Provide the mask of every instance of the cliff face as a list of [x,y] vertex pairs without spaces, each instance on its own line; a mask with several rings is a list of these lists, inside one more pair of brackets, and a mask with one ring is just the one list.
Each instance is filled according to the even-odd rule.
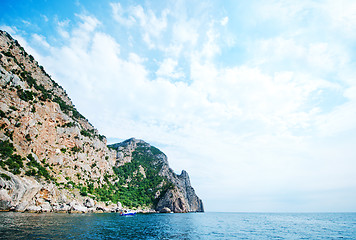
[[[122,145],[119,151],[107,147],[105,138],[78,112],[65,91],[56,83],[50,77],[38,63],[6,32],[0,31],[0,151],[0,210],[35,211],[92,211],[97,210],[106,211],[110,207],[111,211],[120,209],[124,206],[117,202],[125,200],[124,207],[147,208],[152,208],[152,203],[161,205],[162,194],[158,194],[157,198],[150,198],[134,201],[139,195],[129,195],[127,186],[129,182],[123,183],[123,172],[115,171],[133,160],[131,155],[135,150],[130,149],[131,145]],[[177,188],[176,192],[182,194],[178,199],[184,198],[188,204],[184,211],[195,211],[196,207],[192,207],[197,198],[186,174],[175,176],[172,170],[169,176],[162,172],[158,174],[166,180],[150,187],[165,193],[171,191],[171,183]],[[144,173],[142,166],[138,169],[128,169],[136,176]],[[167,159],[163,157],[159,160],[165,161],[163,165],[168,167]],[[174,198],[169,201],[174,202]]]
[[[132,165],[134,170],[133,173],[126,176],[125,183],[129,182],[132,185],[138,184],[132,180],[136,171],[142,173],[142,178],[146,178],[149,176],[148,172],[152,172],[156,176],[160,176],[159,183],[157,186],[161,186],[153,191],[155,197],[154,206],[155,210],[160,212],[164,209],[169,208],[170,211],[182,213],[183,212],[203,212],[204,210],[202,202],[197,196],[190,183],[190,180],[187,172],[183,170],[180,176],[176,174],[169,167],[166,155],[156,148],[143,141],[132,138],[121,143],[109,145],[110,148],[115,149],[117,153],[116,156],[117,161],[116,165],[117,169],[123,168],[129,165]],[[143,181],[140,178],[139,181]]]

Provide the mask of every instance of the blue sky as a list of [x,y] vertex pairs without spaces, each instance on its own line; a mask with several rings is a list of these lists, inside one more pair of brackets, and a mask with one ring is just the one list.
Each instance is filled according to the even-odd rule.
[[141,138],[162,149],[168,156],[171,167],[176,171],[187,170],[198,195],[202,198],[208,211],[356,211],[356,133],[356,68],[355,64],[356,14],[356,2],[351,0],[333,1],[280,1],[276,0],[254,1],[77,1],[1,1],[0,28],[9,32],[32,54],[54,79],[64,87],[79,110],[112,142],[132,137]]

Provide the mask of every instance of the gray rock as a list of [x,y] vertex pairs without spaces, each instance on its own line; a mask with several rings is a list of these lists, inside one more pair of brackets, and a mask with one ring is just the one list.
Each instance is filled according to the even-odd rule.
[[41,206],[41,211],[44,212],[51,212],[52,210],[52,208],[50,204],[48,203],[50,202],[44,202]]
[[21,203],[15,206],[15,211],[21,212],[25,211],[28,205],[29,205],[28,201],[22,201]]
[[70,202],[69,205],[71,207],[75,207],[73,206],[79,205],[76,200],[74,200]]
[[11,208],[12,204],[11,198],[8,194],[7,190],[3,189],[1,189],[0,192],[0,210],[7,210]]
[[57,201],[59,202],[57,203],[64,204],[68,203],[68,200],[66,196],[64,195],[66,194],[61,194],[58,199]]
[[176,213],[190,212],[190,209],[188,201],[181,191],[176,187],[175,188],[168,191],[166,193],[159,201],[157,205],[156,210],[160,212],[165,208],[169,208],[172,211]]
[[93,199],[89,198],[87,198],[84,203],[84,207],[85,206],[88,208],[93,208],[95,205],[95,203]]
[[33,205],[31,205],[27,207],[26,210],[26,211],[31,212],[37,212],[35,213],[40,212],[41,212],[42,208],[39,206]]
[[87,212],[92,212],[90,213],[95,212],[96,212],[96,208],[94,206],[93,208],[89,208],[88,207]]
[[164,176],[173,183],[176,187],[168,191],[160,198],[156,207],[156,211],[161,211],[162,208],[166,207],[170,208],[174,212],[178,213],[187,212],[204,212],[203,204],[201,199],[199,199],[194,190],[191,186],[189,176],[187,172],[183,170],[180,175],[176,175],[168,166],[169,165],[164,165],[160,171],[160,175]]
[[71,207],[71,212],[77,212],[86,213],[88,210],[88,208],[80,205],[75,205]]
[[67,212],[71,210],[71,207],[69,205],[63,204],[59,204],[61,205],[55,206],[53,207],[53,211],[58,212]]
[[110,209],[106,207],[101,206],[97,206],[96,209],[98,211],[106,212],[110,212]]
[[161,209],[160,212],[161,213],[171,213],[171,209],[167,208],[169,207],[165,207]]
[[[29,203],[34,197],[41,188],[41,185],[35,180],[28,177],[20,177],[4,170],[0,169],[0,173],[3,173],[10,177],[10,180],[5,180],[0,177],[0,184],[3,189],[8,189],[7,195],[11,198],[11,205],[9,209],[1,209],[6,210],[14,209],[17,211],[24,211],[29,204]],[[5,200],[3,206],[4,207],[9,203],[6,199],[7,197],[3,191],[2,193]]]

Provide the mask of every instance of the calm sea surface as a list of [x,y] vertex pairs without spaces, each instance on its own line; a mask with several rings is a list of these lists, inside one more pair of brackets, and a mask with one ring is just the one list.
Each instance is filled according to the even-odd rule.
[[0,239],[7,239],[356,239],[356,213],[299,213],[295,214],[287,213],[200,213],[178,214],[153,214],[122,217],[116,213],[94,214],[60,214],[56,213],[38,214],[7,212],[0,212]]

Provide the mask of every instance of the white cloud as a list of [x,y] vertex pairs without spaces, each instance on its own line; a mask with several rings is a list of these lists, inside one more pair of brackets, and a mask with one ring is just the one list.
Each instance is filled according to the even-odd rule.
[[266,64],[272,65],[275,64],[277,68],[280,64],[285,65],[298,65],[306,69],[310,72],[315,71],[332,72],[341,67],[349,61],[349,54],[344,47],[337,43],[316,42],[305,42],[302,40],[297,40],[293,38],[279,36],[271,39],[264,39],[250,43],[250,50],[254,55],[253,62],[250,63],[255,65]]
[[26,25],[31,25],[31,22],[24,20],[21,21]]
[[45,22],[48,22],[49,20],[47,16],[45,15],[41,15],[41,16]]
[[216,33],[213,29],[209,29],[207,32],[207,40],[203,46],[202,52],[203,53],[201,54],[207,58],[211,58],[220,53],[220,47],[217,42],[218,38],[219,40],[220,34]]
[[356,100],[356,86],[351,86],[353,87],[347,88],[344,92],[344,96],[349,99],[349,100],[354,101]]
[[33,34],[32,36],[35,41],[42,46],[46,48],[50,48],[50,46],[48,42],[46,41],[45,37],[37,34]]
[[125,16],[123,15],[127,12],[126,10],[125,12],[120,3],[110,3],[111,9],[112,7],[113,15],[114,19],[119,23],[126,26],[130,26],[134,24],[136,21],[134,17],[132,16],[123,17]]
[[197,23],[193,20],[192,19],[188,21],[182,20],[174,24],[173,29],[173,37],[174,41],[182,44],[189,43],[190,46],[195,46],[198,40],[198,34],[197,27],[198,29]]
[[328,19],[335,30],[341,32],[350,38],[354,38],[356,35],[356,2],[352,0],[346,0],[336,1],[329,0],[320,4],[320,8],[324,10]]
[[333,72],[335,69],[339,69],[339,67],[344,65],[349,59],[348,55],[342,47],[335,45],[331,45],[327,43],[323,42],[315,43],[309,45],[307,55],[307,60],[310,65],[323,71],[329,71]]
[[265,4],[256,4],[256,13],[259,17],[259,19],[263,20],[267,20],[272,19],[278,21],[278,24],[283,25],[294,25],[296,21],[302,20],[310,14],[310,12],[314,9],[320,6],[313,1],[301,0],[297,1],[272,0]]
[[227,16],[223,18],[220,22],[220,23],[222,26],[226,26],[229,20],[229,19]]
[[1,25],[0,28],[4,31],[8,32],[8,33],[13,35],[13,33],[14,35],[17,31],[16,27],[12,27],[5,25]]
[[156,72],[156,75],[162,77],[167,77],[173,79],[177,79],[182,78],[184,77],[184,73],[178,70],[178,72],[176,69],[178,65],[178,62],[170,58],[166,59],[164,59],[159,68]]
[[64,39],[68,39],[69,38],[69,34],[67,30],[66,29],[69,25],[70,24],[70,20],[68,19],[62,21],[58,20],[58,17],[56,16],[55,15],[54,20],[57,26],[57,30],[61,37],[66,38]]
[[[129,7],[126,11],[122,8],[120,3],[111,3],[111,5],[113,12],[114,19],[121,24],[130,27],[135,24],[137,24],[141,27],[142,35],[144,40],[150,48],[156,48],[156,42],[160,37],[162,32],[166,29],[167,25],[167,15],[169,14],[169,10],[165,9],[161,12],[161,16],[157,17],[155,13],[151,9],[145,12],[144,8],[140,5]],[[127,15],[127,17],[124,17],[125,12]]]
[[[334,136],[338,134],[356,130],[356,100],[351,101],[346,103],[342,105],[338,106],[332,111],[323,115],[318,116],[316,119],[316,124],[317,128],[322,136]],[[350,90],[345,93],[350,94]]]

